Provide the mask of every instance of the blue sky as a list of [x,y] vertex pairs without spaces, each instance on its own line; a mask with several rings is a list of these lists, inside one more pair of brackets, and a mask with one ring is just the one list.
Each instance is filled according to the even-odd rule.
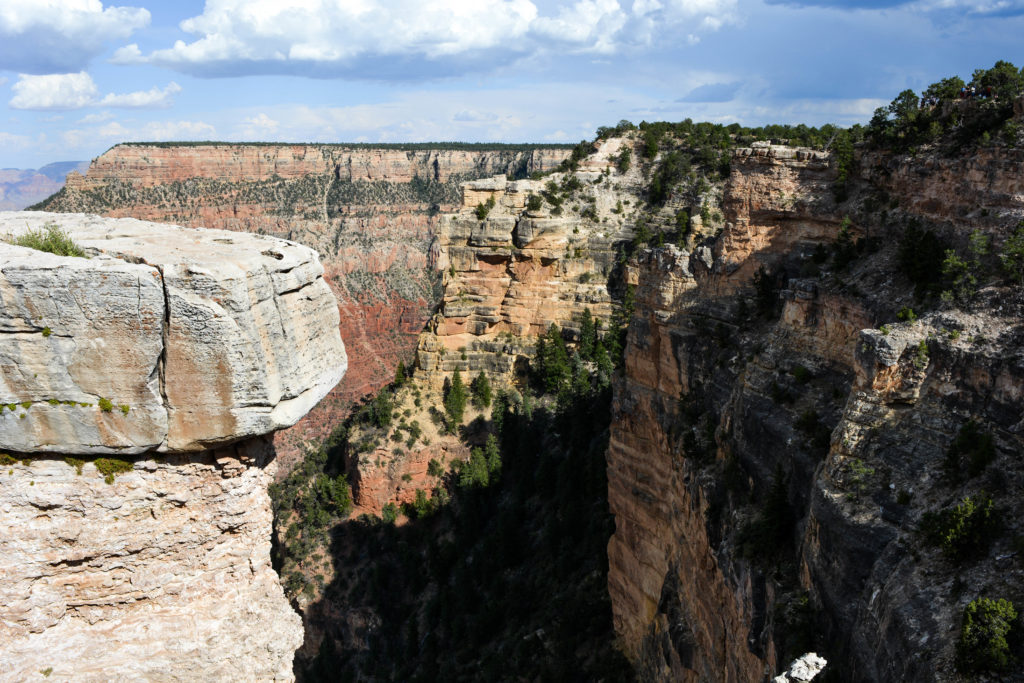
[[874,109],[908,87],[919,90],[942,77],[991,66],[999,58],[1024,63],[1024,0],[794,0],[216,0],[136,1],[121,7],[97,0],[2,0],[0,7],[0,167],[36,167],[52,161],[91,158],[125,140],[434,141],[575,141],[593,136],[596,127],[620,121],[693,119],[745,123],[866,123]]

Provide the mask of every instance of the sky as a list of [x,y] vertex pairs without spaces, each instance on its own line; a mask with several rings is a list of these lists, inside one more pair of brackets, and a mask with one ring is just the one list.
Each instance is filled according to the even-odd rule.
[[999,58],[1024,64],[1024,0],[349,0],[129,0],[123,7],[98,0],[0,0],[0,108],[0,168],[35,168],[53,161],[89,160],[122,141],[193,140],[319,142],[577,142],[618,121],[692,120],[759,125],[768,123],[861,124],[905,88],[920,90],[941,78],[992,66]]

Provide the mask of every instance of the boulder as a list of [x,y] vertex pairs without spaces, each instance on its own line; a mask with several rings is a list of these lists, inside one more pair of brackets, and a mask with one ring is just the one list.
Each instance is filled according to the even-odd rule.
[[84,249],[88,258],[64,257],[0,242],[0,402],[7,406],[0,416],[0,450],[92,454],[196,451],[264,434],[295,424],[340,380],[347,367],[336,302],[325,281],[316,252],[283,239],[215,230],[191,229],[127,219],[108,219],[84,214],[0,213],[0,235],[9,239],[54,223]]

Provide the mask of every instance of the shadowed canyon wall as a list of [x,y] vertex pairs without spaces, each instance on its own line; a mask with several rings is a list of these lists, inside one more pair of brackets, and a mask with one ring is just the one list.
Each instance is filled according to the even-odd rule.
[[[1024,335],[1020,289],[1007,286],[995,259],[977,267],[982,288],[968,306],[917,300],[903,265],[925,249],[924,227],[961,251],[972,229],[988,234],[995,252],[1024,215],[1020,149],[992,148],[958,156],[863,154],[851,197],[839,205],[833,195],[834,166],[827,154],[764,144],[736,151],[722,201],[726,225],[703,259],[673,247],[644,251],[630,265],[630,279],[636,283],[636,307],[629,329],[625,371],[616,387],[608,458],[609,500],[617,522],[609,547],[609,584],[617,632],[643,680],[757,681],[808,649],[824,654],[837,681],[955,680],[955,646],[965,605],[980,596],[1022,600],[1022,563],[1014,551],[1024,479],[1019,401],[1024,384]],[[930,514],[990,495],[1006,529],[955,560],[926,541]],[[970,422],[991,440],[990,462],[973,474],[950,465],[952,445]],[[933,311],[921,316],[898,312],[915,307]]]

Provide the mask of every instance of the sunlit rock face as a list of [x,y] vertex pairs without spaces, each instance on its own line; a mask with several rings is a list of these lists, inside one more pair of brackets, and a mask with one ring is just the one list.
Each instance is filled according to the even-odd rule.
[[71,173],[67,187],[44,203],[47,211],[81,212],[275,236],[304,244],[319,252],[327,281],[338,301],[341,334],[353,362],[343,381],[296,426],[278,433],[274,440],[283,470],[298,460],[308,445],[320,442],[347,413],[352,403],[389,382],[400,359],[408,364],[414,355],[417,338],[439,301],[439,277],[428,268],[429,246],[437,231],[440,214],[459,206],[462,181],[499,174],[519,177],[552,169],[571,152],[567,148],[404,149],[338,145],[236,144],[197,144],[175,145],[120,144],[96,158],[85,174]]
[[290,680],[292,655],[302,640],[301,621],[288,604],[270,562],[271,512],[267,489],[276,467],[271,432],[295,423],[340,380],[348,365],[334,301],[315,251],[275,238],[82,215],[26,213],[0,215],[0,234],[10,238],[57,224],[89,257],[57,256],[0,241],[0,451],[0,577],[0,656],[4,680],[26,680],[44,671],[68,680]]

